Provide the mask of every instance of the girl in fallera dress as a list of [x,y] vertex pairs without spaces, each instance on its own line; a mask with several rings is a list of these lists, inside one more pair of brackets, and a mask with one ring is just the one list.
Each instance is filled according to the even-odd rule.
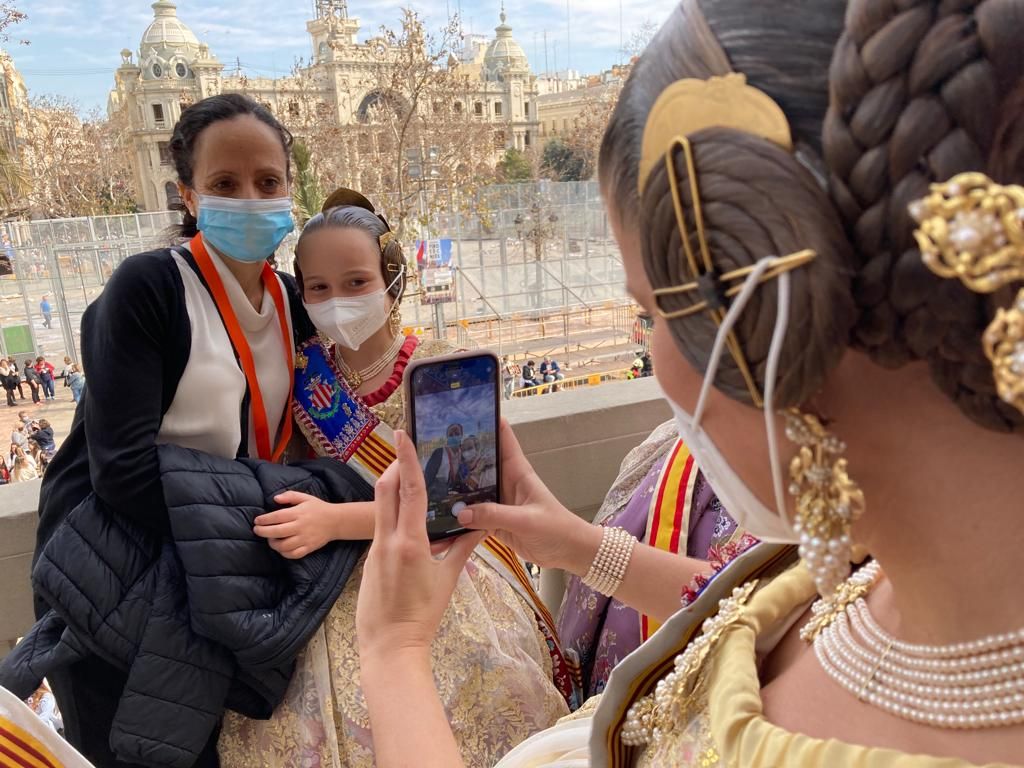
[[[514,749],[498,766],[861,766],[865,768],[959,768],[1021,765],[1024,731],[1024,606],[1016,579],[1023,538],[1020,457],[1024,416],[1024,125],[1019,116],[1024,100],[1024,11],[1016,0],[894,3],[883,0],[683,0],[634,66],[605,134],[599,167],[603,192],[624,258],[628,288],[653,318],[654,371],[685,442],[738,524],[763,541],[728,564],[692,602],[678,561],[636,544],[628,532],[590,526],[567,512],[539,481],[506,426],[502,434],[504,504],[468,508],[459,517],[464,526],[496,531],[532,562],[578,574],[595,588],[664,622],[661,630],[614,671],[601,701]],[[377,484],[376,534],[365,568],[357,613],[362,675],[380,765],[458,766],[424,653],[472,541],[455,543],[441,562],[434,560],[422,525],[424,493],[411,444],[399,435],[398,464]]]
[[[296,248],[296,274],[307,312],[319,331],[297,349],[294,416],[303,439],[297,450],[345,462],[373,485],[394,457],[395,430],[404,427],[401,378],[411,359],[455,351],[446,341],[423,341],[402,329],[400,307],[409,276],[400,244],[371,203],[356,191],[341,189],[329,198],[322,212],[308,221]],[[483,542],[462,570],[443,624],[430,649],[435,676],[464,764],[488,768],[517,743],[568,713],[571,682],[551,621],[516,555],[494,542]],[[218,748],[223,768],[263,765],[278,768],[313,765],[329,768],[352,768],[377,765],[359,673],[355,620],[361,563],[300,659],[287,694],[268,722],[227,714]],[[301,558],[333,539],[370,539],[374,536],[373,504],[331,504],[296,492],[277,498],[286,508],[257,518],[256,533],[287,558]]]

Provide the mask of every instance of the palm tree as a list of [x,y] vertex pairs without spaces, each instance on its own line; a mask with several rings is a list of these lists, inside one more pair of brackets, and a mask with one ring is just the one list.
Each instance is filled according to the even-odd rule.
[[296,172],[293,190],[293,199],[299,220],[298,225],[302,226],[313,216],[319,213],[325,200],[325,196],[321,188],[312,164],[311,150],[303,141],[295,141],[292,151]]

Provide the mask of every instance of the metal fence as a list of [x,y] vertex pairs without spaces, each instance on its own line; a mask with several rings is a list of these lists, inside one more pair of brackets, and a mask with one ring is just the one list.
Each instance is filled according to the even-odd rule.
[[[595,183],[560,183],[493,186],[481,191],[476,214],[438,214],[427,227],[431,237],[453,239],[456,274],[455,300],[439,311],[421,304],[415,292],[403,304],[404,324],[428,330],[441,322],[445,334],[457,333],[460,343],[494,345],[513,353],[584,346],[601,333],[629,336],[621,313],[633,314],[625,293],[621,256],[611,236]],[[36,353],[58,358],[66,354],[79,359],[81,313],[96,298],[118,264],[132,254],[171,244],[179,215],[171,211],[127,215],[5,223],[0,230],[0,246],[13,265],[13,274],[0,277],[0,353],[18,355]],[[278,249],[278,267],[293,272],[295,233]],[[543,238],[529,231],[540,210],[546,222]],[[48,321],[41,307],[44,297],[52,307]]]

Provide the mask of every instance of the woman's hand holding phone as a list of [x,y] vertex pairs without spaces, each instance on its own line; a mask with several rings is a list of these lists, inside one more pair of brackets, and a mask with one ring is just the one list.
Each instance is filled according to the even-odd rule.
[[[376,484],[374,537],[365,565],[358,598],[356,621],[360,653],[378,658],[410,649],[428,651],[462,570],[471,553],[484,537],[484,533],[472,533],[432,546],[428,538],[426,523],[427,493],[424,478],[413,443],[403,431],[395,434],[397,459]],[[446,551],[443,560],[435,559],[435,553]]]
[[[365,564],[357,602],[356,625],[360,659],[360,677],[372,727],[376,765],[386,768],[415,765],[425,768],[456,768],[464,763],[435,688],[431,666],[430,647],[465,563],[484,535],[479,533],[468,534],[431,546],[426,527],[427,489],[414,445],[404,432],[396,432],[396,460],[376,484],[375,533]],[[434,559],[434,552],[448,550],[443,560]]]
[[484,503],[460,511],[458,518],[461,525],[470,529],[490,531],[525,559],[542,567],[558,568],[580,575],[587,572],[600,545],[602,530],[580,518],[564,507],[543,483],[525,456],[509,423],[502,418],[500,439],[503,453],[501,471],[503,504]]

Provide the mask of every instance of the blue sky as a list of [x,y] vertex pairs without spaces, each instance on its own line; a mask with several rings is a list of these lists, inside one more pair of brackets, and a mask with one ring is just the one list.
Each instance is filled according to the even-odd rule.
[[[152,16],[149,0],[22,0],[17,4],[30,18],[13,30],[13,37],[29,40],[29,46],[8,46],[32,94],[52,93],[71,98],[84,110],[104,106],[123,47],[137,52],[139,41]],[[545,63],[543,38],[547,31],[549,69],[566,68],[568,48],[572,68],[591,74],[619,62],[621,8],[621,38],[627,40],[645,19],[661,23],[676,0],[569,0],[570,33],[567,37],[567,0],[509,0],[505,7],[516,37],[530,58],[535,73],[543,71]],[[304,23],[312,16],[313,0],[177,0],[178,14],[226,65],[238,61],[253,74],[287,73],[297,58],[311,55]],[[424,15],[430,28],[440,28],[449,9],[455,14],[461,4],[464,30],[491,34],[498,21],[501,0],[349,0],[349,14],[362,22],[362,37],[370,36],[383,24],[396,25],[401,7],[409,5]]]

